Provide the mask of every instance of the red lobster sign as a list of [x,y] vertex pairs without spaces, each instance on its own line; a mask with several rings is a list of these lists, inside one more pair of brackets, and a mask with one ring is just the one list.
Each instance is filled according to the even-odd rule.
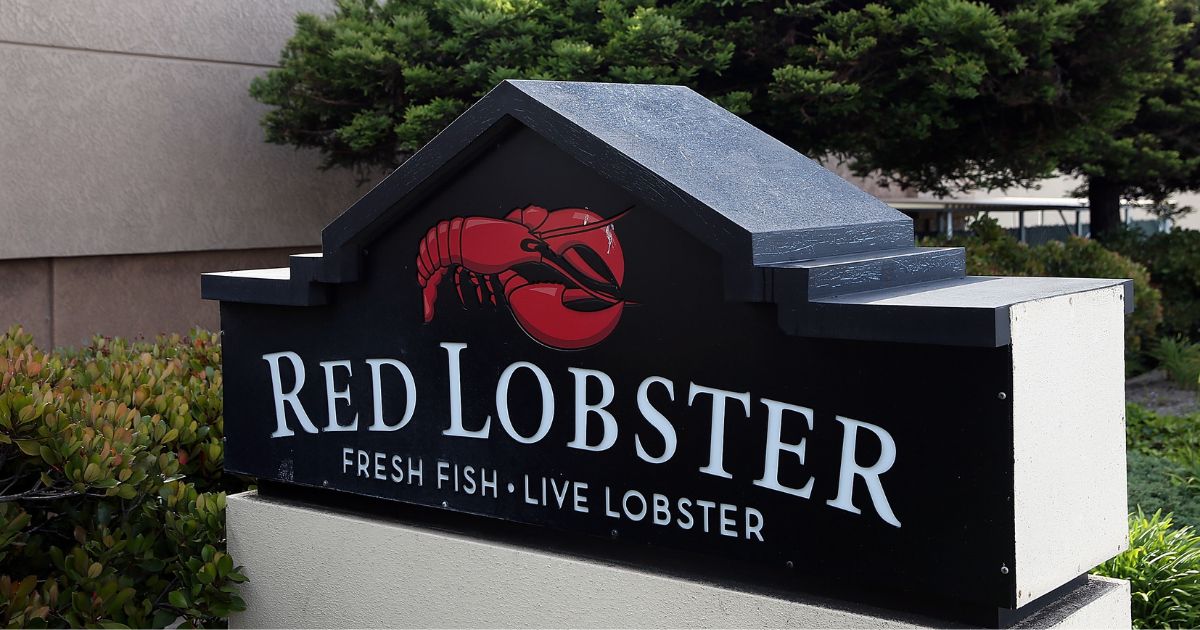
[[464,286],[480,305],[508,306],[521,329],[536,341],[560,350],[582,349],[599,343],[615,329],[627,300],[620,295],[624,272],[623,253],[613,225],[626,211],[606,219],[584,208],[566,208],[550,211],[537,205],[512,210],[504,219],[475,216],[439,221],[420,242],[417,260],[417,279],[423,291],[424,321],[434,319],[438,288],[445,275],[452,274],[460,301],[465,305]]

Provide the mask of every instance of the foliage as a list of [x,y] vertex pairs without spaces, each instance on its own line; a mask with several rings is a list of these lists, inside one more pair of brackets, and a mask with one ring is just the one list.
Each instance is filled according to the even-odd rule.
[[1193,339],[1200,339],[1200,231],[1176,228],[1169,232],[1146,235],[1139,231],[1131,230],[1123,231],[1107,240],[1106,245],[1142,264],[1148,269],[1152,283],[1162,292],[1165,313],[1164,320],[1164,332],[1169,335],[1178,335]]
[[813,0],[789,2],[678,0],[341,0],[331,16],[300,15],[277,68],[251,84],[251,95],[272,108],[263,119],[268,141],[320,149],[326,167],[393,167],[499,81],[508,78],[687,84],[806,154],[852,156],[857,172],[881,171],[885,179],[942,193],[953,187],[999,187],[1041,178],[1095,135],[1133,120],[1143,91],[1170,65],[1171,17],[1156,0],[1023,0],[980,2],[972,0],[914,0],[902,3]]
[[[296,18],[296,32],[283,50],[280,67],[253,81],[251,96],[274,107],[262,120],[270,142],[322,149],[325,166],[391,167],[424,144],[487,90],[507,78],[598,80],[641,83],[694,84],[705,76],[716,77],[729,67],[734,50],[732,42],[699,32],[689,21],[689,3],[648,3],[629,0],[575,0],[559,1],[517,0],[341,0],[331,17],[302,14]],[[729,103],[739,102],[743,95],[719,90],[710,94]]]
[[[1149,83],[1138,104],[1136,117],[1114,131],[1093,133],[1077,154],[1070,156],[1061,164],[1061,170],[1086,177],[1089,196],[1092,200],[1093,235],[1119,226],[1119,197],[1145,197],[1161,202],[1173,192],[1200,189],[1200,29],[1196,26],[1200,13],[1200,0],[1167,0],[1166,5],[1174,17],[1174,28],[1168,40],[1172,49],[1171,71]],[[1097,208],[1109,208],[1108,217],[1097,217]]]
[[971,222],[970,233],[961,233],[951,240],[926,239],[924,244],[961,246],[966,249],[967,272],[972,275],[996,276],[1001,275],[1032,276],[1045,276],[1045,268],[1033,250],[1013,237],[993,219],[989,217],[983,217]]
[[1193,469],[1158,456],[1130,450],[1127,462],[1128,486],[1128,506],[1131,511],[1144,510],[1161,510],[1174,513],[1175,520],[1181,524],[1200,527],[1200,492]]
[[225,490],[237,489],[240,482],[222,475],[223,445],[220,351],[217,335],[200,331],[137,344],[97,337],[84,349],[54,353],[40,352],[20,327],[0,336],[0,624],[6,627],[163,626],[182,618],[185,626],[220,624],[228,612],[245,607],[232,587],[245,579],[223,549]]
[[1191,527],[1173,528],[1172,516],[1157,512],[1148,517],[1142,512],[1130,515],[1130,549],[1098,567],[1096,573],[1130,581],[1132,596],[1132,615],[1135,628],[1193,628],[1200,625],[1200,536],[1196,536]]
[[1128,319],[1125,333],[1127,357],[1135,358],[1147,349],[1148,341],[1157,338],[1157,330],[1163,318],[1162,296],[1150,283],[1150,277],[1145,267],[1116,252],[1110,251],[1097,242],[1074,237],[1065,242],[1055,241],[1032,247],[1019,242],[990,217],[982,217],[972,223],[970,232],[951,239],[924,239],[923,244],[963,246],[967,252],[967,273],[976,275],[1047,276],[1105,278],[1128,278],[1133,280],[1135,309]]
[[1126,405],[1127,450],[1156,455],[1162,455],[1174,461],[1186,464],[1198,459],[1196,454],[1200,454],[1200,418],[1195,415],[1187,416],[1174,416],[1156,413],[1138,405],[1131,403]]
[[1175,416],[1155,413],[1135,404],[1127,404],[1126,409],[1129,503],[1130,509],[1161,510],[1174,513],[1175,519],[1185,524],[1200,527],[1200,419],[1197,415]]
[[897,3],[843,2],[799,2],[785,26],[813,36],[787,49],[785,65],[775,71],[772,88],[797,146],[824,148],[856,158],[855,169],[863,174],[877,169],[901,184],[942,193],[957,187],[995,188],[1040,177],[1094,136],[1134,118],[1140,92],[1167,68],[1171,20],[1156,1],[1122,0],[1103,2],[976,2],[937,0]]
[[1160,339],[1156,347],[1150,350],[1150,354],[1157,360],[1159,365],[1175,383],[1183,387],[1195,389],[1200,385],[1200,344],[1189,342],[1181,338],[1164,337]]

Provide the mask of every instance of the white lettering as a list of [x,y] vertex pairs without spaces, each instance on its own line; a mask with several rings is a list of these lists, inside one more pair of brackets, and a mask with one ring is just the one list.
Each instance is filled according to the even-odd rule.
[[[522,361],[511,363],[502,373],[497,384],[496,395],[496,407],[498,419],[505,430],[515,441],[524,444],[532,444],[541,440],[550,430],[554,413],[554,396],[548,379],[544,372],[534,364]],[[542,400],[542,410],[539,427],[533,435],[527,438],[518,433],[512,423],[509,410],[508,399],[508,391],[513,374],[518,370],[523,368],[532,372],[538,381]],[[485,427],[491,422],[489,416]]]
[[325,430],[329,432],[350,431],[356,431],[358,427],[358,421],[359,413],[355,413],[353,421],[348,425],[342,425],[337,422],[337,400],[345,400],[348,405],[352,406],[349,384],[342,390],[336,390],[334,368],[344,368],[348,376],[352,376],[351,361],[345,360],[326,361],[319,364],[325,372],[328,422]]
[[392,481],[397,483],[402,482],[404,478],[401,466],[402,462],[402,458],[397,455],[393,455],[390,461],[394,472],[390,476]]
[[652,457],[646,452],[639,435],[635,435],[635,449],[638,457],[649,463],[659,464],[670,460],[677,448],[677,437],[675,429],[669,420],[650,403],[648,396],[649,385],[660,384],[665,388],[670,400],[674,402],[674,390],[672,381],[658,376],[649,376],[638,386],[637,399],[638,408],[643,417],[662,435],[664,442],[663,453],[657,457]]
[[[415,412],[417,392],[413,376],[407,365],[400,361],[392,359],[367,359],[366,361],[371,368],[372,380],[374,419],[369,431],[396,431],[407,425],[411,420]],[[381,367],[386,365],[395,368],[400,372],[405,384],[405,395],[406,405],[405,412],[401,420],[395,424],[389,424],[383,414]]]
[[[314,426],[299,400],[298,395],[304,383],[305,377],[305,370],[299,355],[293,352],[287,351],[277,353],[265,354],[262,358],[268,362],[271,376],[277,423],[277,429],[271,434],[272,438],[293,436],[294,432],[287,426],[285,405],[291,405],[298,420],[305,432],[312,433],[317,433],[318,429]],[[284,394],[281,381],[280,358],[286,358],[291,364],[295,374],[295,382],[290,392]]]
[[722,503],[719,507],[719,519],[720,527],[719,531],[722,536],[737,537],[736,530],[731,529],[735,524],[734,519],[730,515],[736,510],[736,506],[729,504]]
[[[622,506],[626,517],[634,521],[641,521],[646,515],[648,507],[644,495],[635,490],[629,490],[624,495],[622,502]],[[630,499],[635,497],[640,505],[639,510],[635,512],[630,509]]]
[[[577,368],[568,368],[575,378],[575,438],[566,445],[572,448],[591,451],[605,451],[617,441],[617,423],[615,417],[604,408],[613,401],[615,390],[611,377],[602,371]],[[593,413],[602,419],[603,436],[598,444],[593,446],[587,443],[588,418]],[[587,403],[587,384],[590,377],[600,381],[602,388],[601,400],[594,404]]]
[[779,477],[780,453],[784,451],[796,454],[802,466],[805,462],[805,452],[806,438],[802,438],[795,444],[782,442],[782,419],[784,410],[800,413],[806,420],[809,431],[813,430],[813,412],[810,408],[792,405],[768,399],[761,399],[768,409],[766,444],[763,477],[753,482],[755,485],[790,494],[806,499],[810,498],[815,478],[811,477],[802,488],[794,488],[780,484]]
[[490,429],[490,415],[481,428],[476,430],[466,430],[463,425],[462,406],[460,352],[468,346],[464,343],[451,343],[447,342],[438,344],[448,353],[448,373],[450,408],[450,427],[441,433],[448,436],[487,439]]
[[726,401],[730,399],[739,401],[743,405],[746,417],[750,417],[750,395],[748,391],[740,393],[702,386],[690,383],[688,405],[692,405],[697,394],[707,394],[713,396],[709,457],[709,463],[698,470],[711,475],[732,479],[732,475],[724,470],[723,463]]
[[761,532],[763,525],[763,516],[761,512],[756,509],[748,506],[746,509],[745,534],[747,541],[753,537],[761,542],[764,540]]
[[[844,435],[837,498],[826,501],[828,505],[860,515],[862,511],[854,505],[853,496],[854,476],[860,476],[866,482],[870,497],[879,516],[886,522],[896,527],[901,527],[900,521],[895,517],[882,487],[879,477],[893,466],[897,456],[895,441],[888,432],[879,426],[839,416],[835,419],[844,425]],[[869,467],[864,468],[855,461],[857,434],[859,428],[864,428],[875,434],[881,443],[881,452],[878,461]]]
[[667,497],[657,493],[652,494],[653,514],[652,522],[656,525],[667,525],[671,522],[669,507],[669,501]]

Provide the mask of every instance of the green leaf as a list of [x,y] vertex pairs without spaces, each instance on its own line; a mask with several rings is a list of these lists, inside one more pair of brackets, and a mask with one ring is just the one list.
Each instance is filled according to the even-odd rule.
[[89,463],[86,467],[83,474],[83,480],[88,483],[94,482],[100,478],[102,474],[100,467],[95,463]]
[[156,628],[164,628],[174,623],[178,619],[178,615],[174,612],[166,610],[158,610],[153,616],[150,626]]
[[206,564],[197,572],[196,576],[200,583],[207,585],[212,583],[215,579],[216,575],[215,567],[210,564]]
[[36,576],[30,575],[25,578],[20,582],[15,594],[15,599],[21,599],[28,595],[36,587],[38,580]]
[[175,590],[170,593],[168,597],[170,604],[175,607],[181,609],[186,609],[188,606],[187,598],[182,590]]

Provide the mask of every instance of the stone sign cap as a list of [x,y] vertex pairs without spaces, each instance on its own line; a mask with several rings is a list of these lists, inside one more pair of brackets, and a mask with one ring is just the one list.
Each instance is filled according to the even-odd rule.
[[[1015,284],[989,278],[965,279],[965,259],[961,248],[915,247],[911,219],[685,86],[676,86],[505,80],[333,222],[322,232],[322,254],[294,256],[290,269],[206,274],[201,281],[204,298],[226,301],[304,306],[327,303],[329,285],[356,280],[366,246],[478,155],[518,126],[531,130],[574,159],[642,201],[723,256],[725,293],[729,299],[777,303],[781,326],[791,334],[833,338],[996,346],[1008,344],[1008,305],[1111,285],[1111,280],[1072,279],[1040,284]],[[946,287],[985,282],[969,294],[987,293],[989,300],[958,300],[959,292],[938,293],[946,299],[937,303],[922,297],[921,308],[907,308],[903,296],[913,291],[924,294],[929,282],[943,282]],[[1127,310],[1132,310],[1132,284],[1125,280]]]

